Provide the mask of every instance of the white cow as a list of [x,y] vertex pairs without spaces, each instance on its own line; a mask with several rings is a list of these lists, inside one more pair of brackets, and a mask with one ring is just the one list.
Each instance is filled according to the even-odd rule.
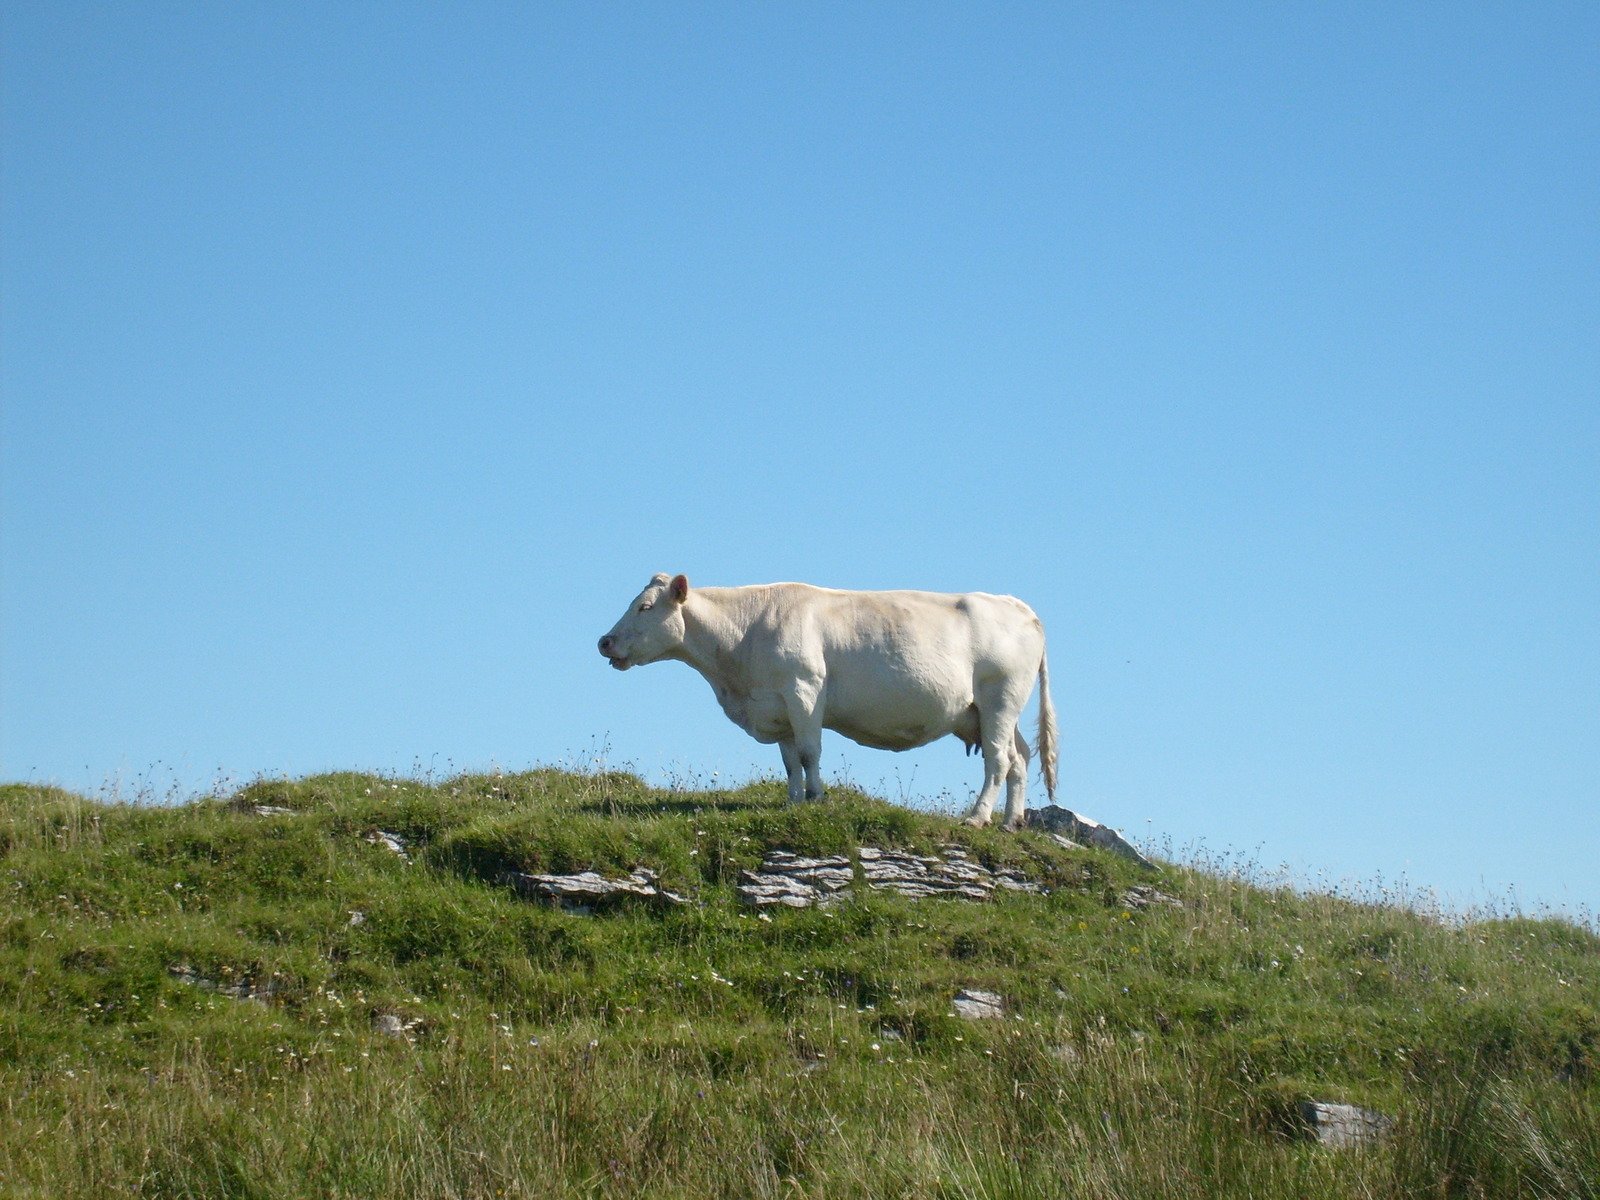
[[1003,779],[1007,790],[1004,828],[1015,829],[1023,819],[1029,748],[1017,725],[1037,675],[1041,691],[1037,741],[1046,789],[1054,799],[1058,738],[1050,694],[1042,623],[1026,604],[1010,596],[899,591],[843,591],[796,583],[691,590],[685,575],[657,574],[597,647],[617,670],[670,658],[685,662],[705,676],[727,716],[761,743],[780,745],[791,802],[824,795],[819,769],[821,730],[832,729],[867,747],[908,750],[951,733],[984,758],[984,782],[966,822],[980,826],[988,823]]

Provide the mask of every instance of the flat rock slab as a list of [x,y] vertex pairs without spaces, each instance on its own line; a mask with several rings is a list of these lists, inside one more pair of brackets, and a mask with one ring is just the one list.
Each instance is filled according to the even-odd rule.
[[1352,1105],[1305,1101],[1300,1104],[1300,1115],[1311,1137],[1323,1145],[1338,1148],[1346,1148],[1372,1143],[1387,1134],[1394,1125],[1393,1119],[1380,1113]]
[[961,989],[952,1000],[952,1009],[955,1015],[968,1020],[1003,1019],[1005,1015],[1004,1003],[1001,996],[996,993],[975,989]]
[[1163,906],[1184,907],[1183,901],[1177,897],[1165,893],[1148,885],[1133,885],[1119,897],[1126,908],[1138,910],[1154,906]]
[[[997,890],[1042,893],[1042,886],[1014,868],[989,869],[971,858],[964,848],[949,845],[936,856],[870,847],[857,848],[862,874],[868,889],[893,892],[914,899],[945,897],[978,901],[990,899]],[[742,872],[737,890],[743,903],[756,908],[827,906],[848,895],[856,877],[852,861],[843,855],[818,858],[806,857],[786,851],[769,851],[758,870]]]
[[769,851],[758,871],[742,871],[738,888],[741,901],[758,909],[772,907],[825,907],[847,895],[854,880],[853,866],[846,856],[811,858],[784,851]]
[[177,981],[207,991],[211,991],[235,999],[253,1001],[266,1004],[279,989],[276,980],[269,978],[260,982],[248,976],[223,982],[204,976],[194,968],[185,963],[168,967],[168,974]]
[[657,874],[649,868],[639,867],[623,878],[607,878],[591,870],[572,874],[545,874],[510,872],[503,877],[504,881],[522,894],[553,902],[572,911],[588,912],[599,906],[625,899],[639,899],[672,905],[687,904],[684,897],[659,887]]
[[975,900],[988,900],[997,889],[1041,894],[1042,887],[1014,868],[990,869],[975,861],[961,847],[943,847],[940,857],[915,855],[908,852],[861,847],[858,852],[864,876],[870,888],[888,891],[918,899],[944,896]]
[[362,835],[363,840],[371,844],[382,846],[398,856],[405,861],[410,862],[407,843],[401,836],[392,832],[379,829],[372,829]]
[[252,805],[250,811],[256,816],[271,816],[296,815],[296,810],[287,807],[270,805]]
[[1115,830],[1065,808],[1055,805],[1047,805],[1042,807],[1027,809],[1023,826],[1060,836],[1072,842],[1103,848],[1149,869],[1157,869],[1156,864],[1147,858]]
[[421,1018],[408,1018],[400,1014],[387,1012],[373,1014],[372,1023],[375,1031],[384,1035],[409,1041],[413,1040],[413,1032],[423,1024]]

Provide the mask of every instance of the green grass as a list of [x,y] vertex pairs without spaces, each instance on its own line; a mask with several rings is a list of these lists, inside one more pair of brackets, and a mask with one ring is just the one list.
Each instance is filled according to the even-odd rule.
[[[852,1197],[1600,1197],[1600,937],[1572,923],[1527,918],[1446,924],[1398,905],[1251,885],[1234,875],[1170,867],[1154,879],[1100,851],[1065,852],[1039,836],[980,831],[847,791],[822,804],[787,807],[777,784],[717,792],[653,791],[631,776],[543,771],[425,783],[353,774],[254,784],[235,797],[172,808],[100,804],[50,788],[0,787],[0,1195],[22,1197]],[[835,909],[755,915],[737,905],[733,883],[771,847],[850,854],[860,845],[932,848],[955,841],[1049,882],[1049,895],[921,902],[865,891]],[[532,904],[495,882],[504,869],[625,871],[643,863],[695,903],[682,909],[626,908],[589,918]],[[1396,1116],[1394,1133],[1370,1149],[1330,1151],[1294,1135],[1298,1100],[1354,1101]],[[974,1024],[951,1016],[950,997],[964,985],[1003,993],[1012,1019]],[[1134,882],[1155,882],[1186,906],[1127,910],[1119,896]],[[182,969],[224,985],[246,980],[264,999],[239,999],[185,980]],[[411,863],[361,838],[379,827],[408,838]],[[407,1040],[374,1029],[382,1013],[408,1022]],[[257,817],[254,804],[287,806],[294,815]]]

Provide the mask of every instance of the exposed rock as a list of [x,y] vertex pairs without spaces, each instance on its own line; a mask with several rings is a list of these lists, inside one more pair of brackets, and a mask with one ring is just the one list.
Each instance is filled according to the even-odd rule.
[[236,999],[253,1001],[265,1004],[280,988],[275,978],[259,981],[247,975],[224,983],[202,975],[194,968],[186,964],[178,964],[168,968],[168,974],[179,982]]
[[349,914],[348,926],[353,927],[358,926],[365,923],[366,917],[364,912],[357,910],[352,910]]
[[619,879],[608,879],[593,871],[585,871],[574,874],[541,874],[508,872],[502,880],[523,894],[554,902],[571,911],[586,913],[601,905],[627,898],[642,899],[664,904],[684,904],[688,901],[682,896],[659,887],[657,873],[648,868],[638,867],[629,876]]
[[1117,831],[1065,808],[1053,804],[1026,810],[1024,822],[1026,827],[1060,835],[1072,841],[1109,850],[1146,868],[1156,869],[1156,865],[1143,855]]
[[953,1011],[956,1015],[968,1020],[1003,1019],[1005,1015],[1003,1000],[997,993],[974,989],[962,989],[957,993],[952,1002]]
[[252,805],[250,811],[256,816],[273,816],[296,815],[296,810],[287,807],[271,805]]
[[[938,857],[872,847],[858,847],[861,871],[869,888],[914,898],[949,897],[980,901],[990,898],[996,889],[1041,893],[1043,888],[1017,869],[1006,867],[991,870],[974,860],[962,846],[946,846]],[[738,891],[743,902],[757,908],[826,906],[847,895],[854,881],[854,870],[849,857],[808,858],[788,851],[769,851],[759,870],[742,872]]]
[[810,858],[775,849],[767,853],[759,871],[742,871],[737,891],[743,902],[759,909],[774,906],[797,907],[826,906],[847,895],[855,877],[852,866],[847,857]]
[[900,851],[861,847],[858,853],[868,886],[877,890],[885,890],[915,898],[951,896],[974,900],[987,900],[996,888],[1035,893],[1042,892],[1041,886],[1013,868],[999,868],[992,871],[972,859],[964,848],[954,846],[942,847],[942,857],[922,856]]
[[379,829],[374,829],[362,834],[363,840],[371,844],[382,846],[400,857],[404,861],[410,862],[407,843],[401,836],[392,832]]
[[179,964],[168,967],[168,974],[179,982],[209,990],[216,990],[216,981],[207,977],[202,976],[196,969],[186,964]]
[[1148,885],[1134,885],[1121,895],[1121,903],[1127,908],[1137,910],[1156,905],[1183,907],[1183,901],[1176,897],[1162,892]]
[[1338,1148],[1346,1148],[1370,1143],[1382,1137],[1393,1127],[1394,1119],[1379,1113],[1352,1105],[1304,1101],[1300,1104],[1300,1116],[1311,1136],[1322,1145]]
[[388,1012],[373,1013],[372,1022],[374,1030],[387,1036],[402,1038],[408,1041],[413,1040],[413,1032],[425,1023],[421,1017],[408,1018],[400,1014]]

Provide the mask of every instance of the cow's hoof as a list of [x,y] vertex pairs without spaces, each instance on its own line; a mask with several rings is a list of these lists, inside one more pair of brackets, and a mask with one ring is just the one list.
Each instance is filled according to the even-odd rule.
[[1001,830],[1008,833],[1015,833],[1023,827],[1023,822],[1021,818],[1009,818],[1000,825]]
[[971,814],[965,818],[962,823],[970,827],[977,828],[985,828],[989,823],[989,818],[975,814]]

